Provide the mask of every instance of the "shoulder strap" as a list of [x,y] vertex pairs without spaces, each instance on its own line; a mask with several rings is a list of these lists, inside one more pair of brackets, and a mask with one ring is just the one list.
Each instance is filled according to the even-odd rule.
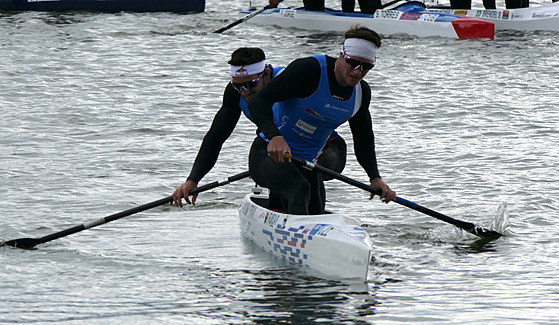
[[355,90],[355,103],[354,110],[351,116],[353,117],[358,111],[360,109],[362,101],[362,91],[361,82],[360,82],[356,85]]

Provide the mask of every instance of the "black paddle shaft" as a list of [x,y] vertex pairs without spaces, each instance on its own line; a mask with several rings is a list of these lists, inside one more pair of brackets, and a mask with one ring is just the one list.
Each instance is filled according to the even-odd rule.
[[230,24],[226,26],[215,31],[213,32],[216,33],[221,33],[245,21],[255,16],[268,9],[269,9],[269,5],[266,5],[266,6],[245,16]]
[[[170,196],[165,198],[158,200],[117,213],[64,230],[39,238],[24,238],[6,241],[2,244],[25,249],[30,249],[39,244],[44,243],[66,236],[97,226],[150,209],[173,202],[173,197]],[[250,172],[246,171],[245,172],[229,177],[225,180],[217,181],[195,188],[190,191],[191,194],[196,194],[245,178],[250,176]]]
[[[418,204],[396,196],[395,202],[445,222],[449,223],[470,233],[478,236],[482,238],[493,239],[501,237],[503,235],[498,232],[486,229],[471,223],[455,219],[438,212],[422,206]],[[291,160],[302,165],[306,168],[312,170],[314,169],[346,183],[357,187],[374,194],[380,195],[381,191],[370,186],[326,168],[292,156]]]

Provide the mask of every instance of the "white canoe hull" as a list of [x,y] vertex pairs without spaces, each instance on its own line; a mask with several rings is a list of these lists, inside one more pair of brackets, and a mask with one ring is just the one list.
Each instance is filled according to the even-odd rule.
[[240,222],[243,234],[262,249],[292,264],[307,268],[329,277],[367,281],[369,267],[372,256],[372,241],[367,233],[356,220],[333,213],[321,215],[292,215],[271,211],[255,203],[254,200],[261,201],[268,199],[266,195],[249,194],[244,199],[239,208]]
[[511,9],[488,10],[478,9],[467,10],[451,9],[442,9],[441,12],[454,14],[467,17],[475,17],[494,22],[496,30],[535,31],[559,31],[559,2],[539,6],[538,7]]
[[[343,13],[335,10],[319,11],[307,11],[301,8],[296,9],[280,8],[266,10],[246,21],[258,25],[272,25],[284,28],[293,28],[326,32],[344,32],[356,23],[367,27],[384,36],[397,35],[408,35],[420,37],[440,37],[456,39],[479,38],[494,38],[495,27],[493,23],[477,18],[461,17],[444,13],[430,12],[417,6],[413,8],[401,8],[377,10],[374,15],[357,13]],[[251,11],[243,11],[241,17],[251,13]],[[412,3],[405,6],[412,7]]]

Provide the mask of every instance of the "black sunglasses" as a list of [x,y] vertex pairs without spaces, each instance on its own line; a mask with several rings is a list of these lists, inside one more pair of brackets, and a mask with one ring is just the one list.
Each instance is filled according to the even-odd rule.
[[262,76],[264,72],[265,71],[262,71],[257,78],[246,82],[240,83],[235,83],[232,81],[230,82],[234,89],[238,91],[240,93],[242,93],[242,91],[249,91],[253,88],[256,87]]
[[351,68],[355,70],[359,69],[362,71],[368,71],[375,67],[375,61],[371,62],[371,63],[358,60],[354,59],[349,56],[343,51],[342,53],[345,61]]

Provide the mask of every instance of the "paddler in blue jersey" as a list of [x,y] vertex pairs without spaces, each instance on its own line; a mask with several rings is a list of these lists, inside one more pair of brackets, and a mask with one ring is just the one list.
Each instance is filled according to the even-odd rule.
[[348,120],[354,143],[354,149],[357,160],[369,176],[371,187],[382,190],[381,199],[386,203],[396,199],[396,194],[381,178],[377,164],[371,116],[369,110],[371,91],[369,84],[363,79],[374,66],[381,39],[377,33],[363,26],[354,26],[345,33],[343,47],[336,58],[323,55],[319,55],[295,60],[252,99],[248,106],[253,121],[258,126],[260,133],[252,143],[249,159],[249,170],[254,181],[261,186],[283,199],[285,212],[292,214],[320,214],[324,212],[325,202],[325,191],[322,176],[318,172],[309,170],[290,162],[290,156],[313,162],[317,161],[332,131]]
[[[247,118],[252,119],[248,110],[248,102],[276,76],[282,71],[284,67],[275,68],[265,62],[265,52],[259,48],[242,47],[233,52],[229,61],[231,80],[224,90],[222,105],[214,117],[210,128],[204,138],[187,180],[174,191],[173,196],[174,204],[183,207],[182,198],[189,204],[194,204],[198,195],[191,196],[190,191],[197,186],[199,181],[211,170],[217,161],[219,154],[224,143],[230,136],[238,123],[242,112]],[[345,165],[347,148],[345,141],[335,133],[331,137],[325,154],[319,163],[325,167],[341,172]]]

